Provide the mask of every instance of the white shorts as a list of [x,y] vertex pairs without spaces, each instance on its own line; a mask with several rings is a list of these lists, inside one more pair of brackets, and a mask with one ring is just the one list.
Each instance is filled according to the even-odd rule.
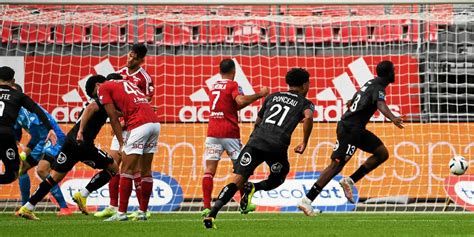
[[[110,146],[110,150],[114,151],[118,151],[120,147],[117,137],[114,135]],[[126,132],[128,131],[123,131],[122,134],[122,136],[125,143],[125,141],[128,133]]]
[[124,143],[123,151],[124,151],[126,155],[135,154],[144,155],[142,154],[155,153],[157,150],[157,145],[161,127],[160,123],[147,123],[131,130],[128,135]]
[[205,160],[220,160],[224,149],[228,155],[230,159],[235,160],[238,158],[240,152],[242,147],[241,140],[237,138],[221,138],[207,137],[205,143],[205,149],[204,156]]

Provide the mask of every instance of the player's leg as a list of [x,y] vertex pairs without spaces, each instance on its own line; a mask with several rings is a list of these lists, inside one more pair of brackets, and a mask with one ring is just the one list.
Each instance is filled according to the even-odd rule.
[[99,149],[92,145],[87,146],[83,145],[79,147],[83,150],[83,157],[81,157],[81,162],[95,169],[101,169],[101,171],[95,174],[90,180],[86,187],[77,192],[73,195],[73,199],[76,203],[83,214],[88,215],[87,204],[87,199],[90,194],[91,193],[97,190],[109,182],[114,175],[118,172],[118,166],[114,160],[105,152]]
[[364,151],[372,154],[351,176],[343,178],[340,182],[340,184],[343,189],[346,196],[350,201],[354,203],[355,201],[352,197],[353,187],[354,189],[355,184],[367,174],[385,162],[389,157],[389,153],[387,149],[381,140],[374,134],[367,130],[365,130],[360,133],[361,138],[358,140],[361,141],[357,145],[360,149]]
[[204,157],[205,161],[205,170],[202,181],[203,203],[204,209],[201,216],[206,216],[209,214],[211,206],[213,185],[213,179],[215,175],[218,165],[220,159],[224,149],[218,138],[206,137]]
[[256,183],[249,182],[245,183],[244,188],[244,194],[240,202],[240,209],[242,214],[245,214],[249,212],[248,207],[252,204],[251,202],[254,192],[262,190],[267,191],[274,189],[280,186],[285,180],[288,173],[290,169],[290,165],[288,161],[288,157],[286,152],[282,153],[282,152],[275,153],[271,152],[265,152],[264,157],[266,162],[270,168],[270,174],[267,179]]
[[24,159],[20,153],[20,155],[21,161],[22,159],[21,166],[19,173],[19,185],[22,201],[22,205],[26,204],[30,196],[30,192],[31,186],[30,178],[27,172],[33,167],[37,165],[38,163],[37,159],[33,158],[32,153],[33,155],[36,148],[33,151],[29,152],[30,154],[26,156],[25,152],[24,154]]
[[0,175],[0,184],[8,184],[13,182],[18,177],[18,173],[20,164],[20,160],[18,150],[14,136],[9,134],[1,134],[2,138],[2,142],[0,142],[0,156],[2,161],[4,165],[4,173]]
[[[68,215],[72,214],[72,210],[69,210],[67,204],[59,186],[60,185],[56,185],[51,188],[50,192],[52,196],[53,196],[59,206],[60,210],[61,211],[57,214],[60,215]],[[39,177],[43,180],[50,174],[51,166],[52,161],[54,164],[54,158],[48,155],[45,155],[44,158],[39,161],[37,168],[37,173]]]

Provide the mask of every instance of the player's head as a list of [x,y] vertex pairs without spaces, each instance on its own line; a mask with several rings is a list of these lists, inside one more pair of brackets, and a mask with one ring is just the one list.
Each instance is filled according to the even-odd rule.
[[229,58],[221,61],[219,66],[220,68],[220,73],[222,77],[222,78],[229,79],[234,79],[236,70],[235,69],[235,64],[233,60]]
[[103,76],[101,75],[94,75],[90,77],[89,78],[86,83],[85,87],[86,91],[86,93],[89,97],[93,98],[97,96],[97,92],[98,86],[108,80]]
[[14,83],[13,88],[19,92],[23,93],[23,89],[22,86],[17,83]]
[[135,69],[139,67],[144,61],[144,59],[147,53],[147,49],[145,45],[141,44],[134,44],[131,48],[128,54],[127,61],[127,67],[130,69]]
[[14,78],[15,72],[12,68],[7,66],[2,66],[4,67],[0,67],[0,81],[2,81],[12,86],[15,82]]
[[122,80],[123,78],[123,76],[121,74],[117,73],[111,73],[107,75],[106,79],[109,80]]
[[381,62],[377,65],[376,72],[377,70],[377,76],[381,78],[387,79],[389,83],[391,83],[395,82],[395,71],[394,64],[390,61],[386,60]]
[[291,70],[287,72],[286,77],[286,82],[289,86],[290,88],[297,89],[298,89],[305,97],[309,89],[309,72],[302,68],[292,68]]

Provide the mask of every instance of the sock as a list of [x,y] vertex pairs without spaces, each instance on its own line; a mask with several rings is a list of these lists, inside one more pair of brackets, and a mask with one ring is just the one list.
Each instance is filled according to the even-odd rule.
[[53,186],[57,185],[57,184],[50,175],[46,179],[41,182],[39,186],[30,198],[29,201],[30,204],[34,206],[45,197],[50,190]]
[[109,184],[109,190],[110,202],[110,206],[114,207],[118,207],[118,198],[119,188],[120,174],[116,174],[115,176],[110,179]]
[[133,181],[133,175],[127,174],[122,173],[120,179],[120,185],[119,183],[120,188],[119,195],[120,196],[119,203],[119,212],[126,213],[128,208],[129,199],[132,191]]
[[264,186],[265,182],[264,184],[262,180],[261,182],[255,183],[254,182],[255,191],[265,190],[265,184]]
[[314,201],[316,198],[320,193],[322,190],[322,186],[321,188],[318,184],[314,183],[314,184],[306,195],[306,197],[312,201]]
[[83,188],[85,189],[81,189],[80,193],[82,197],[86,197],[87,198],[88,197],[90,193],[87,189],[88,188]]
[[146,176],[141,179],[141,200],[139,203],[140,211],[147,212],[148,208],[149,200],[152,192],[153,186],[153,178],[150,176]]
[[30,189],[31,187],[29,175],[25,173],[19,177],[19,186],[21,194],[22,204],[23,205],[25,205],[27,203],[30,196]]
[[223,188],[220,193],[217,200],[212,208],[210,214],[207,216],[215,218],[222,207],[230,201],[233,196],[234,196],[238,189],[237,185],[234,183],[230,183]]
[[211,207],[212,194],[213,186],[213,177],[212,173],[205,173],[202,180],[203,201],[203,203],[204,208],[206,208],[210,209]]
[[60,208],[66,208],[68,207],[64,197],[58,185],[56,185],[52,187],[50,191],[53,196],[56,200]]
[[350,177],[354,182],[355,183],[357,182],[365,176],[369,171],[364,165],[361,165]]
[[90,181],[86,186],[85,189],[89,192],[85,192],[85,190],[83,194],[81,191],[81,195],[84,197],[88,197],[89,193],[90,193],[97,190],[106,184],[111,180],[112,176],[112,175],[109,171],[105,170],[103,170],[93,176]]
[[141,173],[135,173],[133,176],[133,180],[134,184],[136,197],[138,201],[139,205],[140,205],[142,198],[142,190],[141,183],[142,185],[141,178]]

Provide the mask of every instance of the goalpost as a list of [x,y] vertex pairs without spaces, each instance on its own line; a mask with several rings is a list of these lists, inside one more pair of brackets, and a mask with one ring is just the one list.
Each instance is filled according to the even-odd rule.
[[[390,1],[332,1],[330,6],[326,1],[236,1],[150,1],[102,0],[97,1],[9,0],[0,5],[1,32],[0,65],[9,65],[16,70],[16,80],[23,85],[25,92],[58,119],[65,133],[72,127],[86,98],[84,91],[85,80],[92,74],[107,74],[125,66],[127,53],[132,43],[144,43],[149,49],[143,66],[155,83],[155,93],[152,103],[162,124],[159,149],[154,158],[154,187],[150,205],[151,211],[199,211],[202,205],[201,179],[204,172],[203,152],[209,109],[209,87],[218,76],[218,63],[224,58],[233,58],[237,65],[236,79],[246,95],[268,85],[272,92],[286,90],[284,75],[292,67],[305,67],[311,74],[311,88],[307,97],[315,104],[315,122],[309,146],[302,156],[289,151],[291,170],[286,182],[276,190],[256,193],[254,201],[260,211],[296,211],[296,203],[309,188],[328,163],[336,138],[336,124],[345,110],[345,103],[361,85],[373,77],[377,62],[387,59],[396,64],[396,83],[387,88],[387,103],[393,112],[405,116],[406,129],[399,130],[377,113],[368,126],[388,147],[391,157],[386,163],[357,183],[357,205],[349,204],[336,181],[330,183],[314,204],[324,211],[441,211],[448,196],[456,202],[447,211],[474,211],[474,173],[471,168],[464,176],[450,177],[448,162],[455,154],[463,155],[474,164],[474,76],[474,4],[467,0],[410,1],[406,0]],[[79,163],[60,185],[68,204],[73,207],[72,194],[87,183],[95,171]],[[17,182],[0,187],[0,211],[11,211],[20,205],[20,193]],[[259,101],[242,110],[240,114],[241,137],[244,144],[248,139],[260,105]],[[213,198],[228,181],[232,171],[230,159],[224,158],[220,163],[215,179]],[[87,200],[92,209],[108,205],[108,187],[105,186]],[[369,155],[358,150],[341,174],[350,175]],[[110,126],[105,126],[96,141],[102,149],[108,150],[112,136]],[[56,205],[48,198],[37,211],[53,211]],[[265,178],[269,168],[262,165],[251,179]],[[303,138],[301,128],[296,128],[291,146]],[[32,193],[39,183],[34,171],[30,170]],[[228,204],[228,210],[237,210],[237,203]],[[132,207],[138,203],[132,194]]]

